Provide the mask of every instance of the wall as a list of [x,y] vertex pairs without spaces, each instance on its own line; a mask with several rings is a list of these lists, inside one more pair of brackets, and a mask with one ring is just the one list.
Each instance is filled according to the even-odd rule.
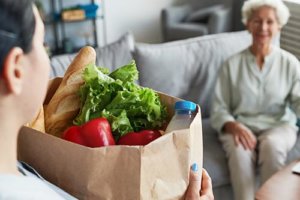
[[243,5],[245,0],[233,0],[234,3],[232,4],[233,14],[233,30],[236,31],[244,30],[245,28],[244,24],[241,21],[242,17],[241,13],[241,9]]
[[136,41],[141,42],[153,43],[157,43],[162,41],[161,35],[160,20],[160,13],[162,9],[171,5],[179,1],[175,0],[105,0],[105,12],[107,32],[107,42],[109,43],[116,40],[118,38],[123,34],[128,31],[132,32],[134,36]]
[[[105,6],[105,10],[107,34],[107,42],[109,43],[116,40],[123,34],[128,31],[132,32],[137,42],[158,43],[162,41],[161,31],[160,16],[161,11],[163,8],[178,4],[185,4],[189,3],[193,4],[198,7],[204,7],[220,2],[226,5],[231,6],[233,2],[238,1],[236,0],[104,0]],[[244,0],[238,0],[239,1],[239,2]]]
[[[99,19],[97,20],[98,38],[99,45],[102,46],[108,43],[115,41],[125,33],[129,31],[134,35],[136,41],[140,42],[157,43],[162,41],[160,23],[160,14],[162,9],[174,4],[187,1],[188,0],[96,0],[96,3],[100,4],[100,8],[97,15],[105,14],[104,20]],[[66,29],[66,34],[72,42],[74,46],[81,46],[89,43],[93,44],[93,38],[91,33],[87,42],[84,36],[92,32],[91,27],[92,27],[90,22],[82,22],[78,23],[68,23],[65,25]],[[51,25],[46,25],[46,42],[53,47],[54,43],[54,38]],[[63,7],[73,6],[80,3],[82,4],[89,3],[91,0],[63,0]],[[50,10],[50,0],[39,0],[43,2],[46,14],[49,14]],[[58,4],[58,0],[54,1]]]
[[[133,34],[137,42],[156,43],[162,42],[160,16],[161,10],[166,7],[177,4],[194,3],[200,6],[206,6],[221,0],[96,0],[96,2],[100,4],[100,8],[98,15],[102,15],[102,10],[105,16],[103,21],[102,19],[97,20],[98,36],[99,45],[102,46],[108,43],[115,41],[125,33],[129,31]],[[87,42],[84,37],[88,32],[92,32],[90,22],[83,22],[81,23],[70,23],[66,25],[67,36],[71,39],[75,46],[81,46],[89,43],[93,44],[93,38],[91,34],[89,37],[89,41]],[[81,3],[89,3],[91,0],[62,0],[64,7],[72,6]],[[46,39],[50,44],[53,43],[53,34],[51,34],[51,26],[46,26],[47,32]],[[41,0],[45,4],[45,8],[49,13],[49,4],[50,0]],[[223,0],[222,3],[231,2],[235,0]]]

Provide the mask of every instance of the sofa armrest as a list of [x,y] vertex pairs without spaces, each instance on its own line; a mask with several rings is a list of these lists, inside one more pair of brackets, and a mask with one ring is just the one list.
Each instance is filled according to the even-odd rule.
[[183,21],[188,14],[189,13],[190,13],[192,9],[191,8],[189,5],[183,5],[181,6],[174,6],[167,8],[163,9],[161,13],[161,23],[162,33],[164,41],[167,41],[168,39],[168,35],[167,31],[169,27],[173,24],[179,23],[179,22]]
[[176,23],[183,21],[187,15],[191,12],[192,8],[188,5],[184,5],[180,6],[174,6],[167,8],[163,9],[161,15],[162,22],[165,24],[169,24]]
[[194,11],[190,14],[188,15],[184,21],[189,22],[193,22],[202,21],[202,20],[207,18],[212,14],[217,12],[223,8],[225,6],[221,4],[219,4],[204,8],[201,8]]
[[222,32],[226,32],[231,30],[231,9],[227,7],[221,7],[223,8],[219,8],[216,12],[211,13],[211,14],[208,21],[208,30],[210,34],[220,33]]

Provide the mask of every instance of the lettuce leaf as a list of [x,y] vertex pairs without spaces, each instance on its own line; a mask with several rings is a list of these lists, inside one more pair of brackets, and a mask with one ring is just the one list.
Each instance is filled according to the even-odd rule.
[[129,64],[117,69],[110,74],[108,75],[112,78],[116,80],[118,79],[122,81],[124,83],[129,82],[133,82],[137,80],[138,78],[138,72],[136,66],[135,61],[131,61]]
[[74,124],[80,125],[92,119],[99,117],[104,117],[108,119],[111,125],[112,131],[116,140],[118,140],[120,136],[132,131],[139,131],[145,129],[156,129],[161,127],[165,122],[167,114],[166,107],[161,104],[158,94],[153,90],[149,88],[139,86],[135,82],[138,78],[138,73],[135,62],[133,61],[126,65],[121,67],[109,74],[107,74],[107,68],[100,68],[93,65],[88,65],[84,71],[83,76],[85,83],[80,89],[81,107],[79,114],[74,120]]

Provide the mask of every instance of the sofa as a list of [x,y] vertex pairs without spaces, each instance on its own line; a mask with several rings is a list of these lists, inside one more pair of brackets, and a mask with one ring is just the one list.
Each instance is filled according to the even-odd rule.
[[198,7],[194,5],[189,4],[174,6],[169,7],[162,10],[161,15],[161,25],[162,31],[164,42],[183,39],[217,33],[226,32],[231,29],[231,9],[229,6],[225,6],[223,2],[222,3],[214,4],[209,6],[203,7]]
[[[212,92],[219,69],[222,63],[230,56],[242,50],[251,44],[251,37],[247,31],[240,31],[239,32],[223,33],[198,37],[159,44],[151,44],[135,43],[132,35],[128,33],[115,42],[103,47],[96,49],[97,55],[97,65],[107,67],[113,70],[117,67],[127,64],[133,59],[136,61],[139,74],[138,84],[178,97],[198,103],[201,108],[204,152],[203,163],[212,178],[214,194],[216,200],[234,200],[230,180],[230,176],[225,153],[219,140],[217,132],[210,126],[209,118],[209,114]],[[75,55],[75,54],[56,56],[51,59],[52,70],[51,77],[62,76],[65,70]],[[298,134],[297,142],[288,155],[287,163],[300,158],[300,138]]]

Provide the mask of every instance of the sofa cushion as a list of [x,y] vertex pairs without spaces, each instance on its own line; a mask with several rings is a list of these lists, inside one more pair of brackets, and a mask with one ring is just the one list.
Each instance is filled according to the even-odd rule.
[[128,33],[125,33],[121,38],[114,42],[105,46],[106,47],[98,48],[96,50],[97,58],[96,62],[97,66],[101,66],[109,68],[111,72],[112,71],[122,66],[127,64],[133,59],[131,53],[134,47],[134,39],[132,34]]
[[162,92],[198,103],[202,109],[202,117],[208,117],[212,91],[219,68],[226,58],[234,54],[249,46],[251,42],[251,38],[249,33],[245,31],[239,31],[241,32],[226,33],[210,35],[177,41],[160,44],[136,44],[133,54],[133,58],[136,60],[138,69],[140,73],[140,84],[143,86],[149,87]]
[[196,37],[200,35],[204,35],[208,34],[208,26],[204,25],[206,24],[195,23],[189,22],[190,23],[185,23],[171,24],[169,27],[169,32],[173,33],[168,37],[172,40],[177,40],[189,38],[194,37]]
[[[218,138],[218,134],[211,126],[208,118],[202,119],[203,141],[203,163],[204,167],[208,172],[211,176],[214,188],[230,184],[230,175],[225,152],[222,147],[222,145]],[[298,133],[296,144],[288,154],[287,160],[286,162],[287,164],[295,160],[299,159],[300,151],[300,138]]]
[[[97,57],[96,62],[97,66],[103,66],[109,68],[110,70],[111,71],[121,66],[129,63],[132,59],[131,52],[134,47],[134,41],[133,37],[130,33],[125,33],[120,39],[103,47],[95,48]],[[74,54],[68,54],[56,56],[52,57],[51,62],[51,66],[52,68],[50,76],[51,78],[59,76],[63,76],[65,71],[72,61],[76,55],[76,53]]]
[[63,77],[66,70],[76,55],[78,53],[74,53],[72,54],[65,54],[61,55],[53,56],[50,61],[51,67],[50,74],[50,78],[59,77]]
[[229,169],[227,163],[226,155],[224,149],[223,151],[222,145],[218,138],[218,134],[211,126],[208,118],[204,118],[206,119],[202,119],[203,141],[203,164],[205,169],[207,170],[210,175],[212,179],[213,187],[217,187],[226,185],[230,184],[230,178]]

